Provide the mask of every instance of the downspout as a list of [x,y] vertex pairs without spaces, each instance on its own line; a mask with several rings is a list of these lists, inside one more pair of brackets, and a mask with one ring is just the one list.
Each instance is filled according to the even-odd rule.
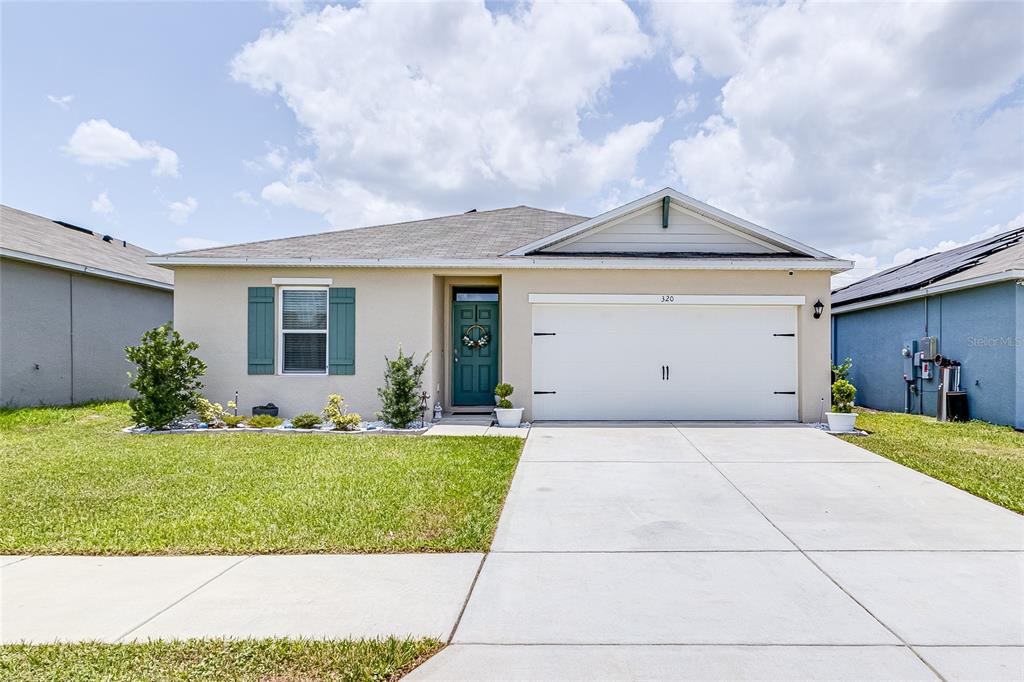
[[74,318],[73,314],[74,302],[73,283],[74,277],[73,273],[69,273],[69,361],[70,368],[69,379],[70,403],[74,405],[74,358],[75,354],[74,347]]

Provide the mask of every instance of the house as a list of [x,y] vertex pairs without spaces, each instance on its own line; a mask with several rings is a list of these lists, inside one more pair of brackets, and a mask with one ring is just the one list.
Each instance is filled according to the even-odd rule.
[[124,346],[137,343],[145,330],[170,321],[173,314],[173,272],[144,262],[153,253],[111,236],[0,205],[0,405],[68,404],[101,399],[124,399],[129,392]]
[[176,271],[175,319],[178,330],[200,345],[199,355],[208,363],[208,398],[222,402],[238,391],[244,407],[272,401],[287,415],[321,408],[329,392],[341,392],[353,409],[367,416],[377,410],[385,356],[395,356],[398,346],[420,358],[430,354],[423,387],[447,411],[489,411],[494,404],[493,389],[498,381],[514,384],[513,402],[535,420],[596,419],[817,420],[829,393],[829,276],[852,265],[667,188],[592,218],[522,206],[178,253],[148,259]]
[[971,417],[1024,430],[1024,226],[984,240],[922,258],[879,273],[833,292],[833,345],[835,358],[853,358],[851,379],[858,389],[857,403],[877,409],[935,415],[938,406],[939,372],[927,365],[924,374],[913,366],[913,354],[923,345],[932,356],[932,342],[922,343],[924,337],[934,338],[935,354],[960,362],[960,387],[966,394]]

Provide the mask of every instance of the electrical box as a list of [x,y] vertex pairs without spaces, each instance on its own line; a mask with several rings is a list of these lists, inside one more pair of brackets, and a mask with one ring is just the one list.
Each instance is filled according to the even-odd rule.
[[918,352],[923,355],[922,360],[927,360],[931,361],[935,359],[938,354],[938,339],[934,336],[922,337],[918,342]]
[[920,367],[920,375],[922,379],[933,379],[933,362],[929,360],[922,359]]

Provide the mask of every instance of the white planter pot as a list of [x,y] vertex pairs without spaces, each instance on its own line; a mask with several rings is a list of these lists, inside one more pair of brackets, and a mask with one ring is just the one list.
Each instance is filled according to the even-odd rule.
[[495,412],[499,427],[509,427],[514,428],[519,426],[521,422],[524,408],[495,408]]
[[857,413],[841,413],[827,412],[826,415],[830,432],[850,432],[854,430]]

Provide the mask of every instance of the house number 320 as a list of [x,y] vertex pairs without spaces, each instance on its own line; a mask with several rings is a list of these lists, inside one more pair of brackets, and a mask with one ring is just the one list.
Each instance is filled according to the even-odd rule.
[[662,295],[660,299],[661,303],[667,303],[674,302],[674,296],[672,295]]

